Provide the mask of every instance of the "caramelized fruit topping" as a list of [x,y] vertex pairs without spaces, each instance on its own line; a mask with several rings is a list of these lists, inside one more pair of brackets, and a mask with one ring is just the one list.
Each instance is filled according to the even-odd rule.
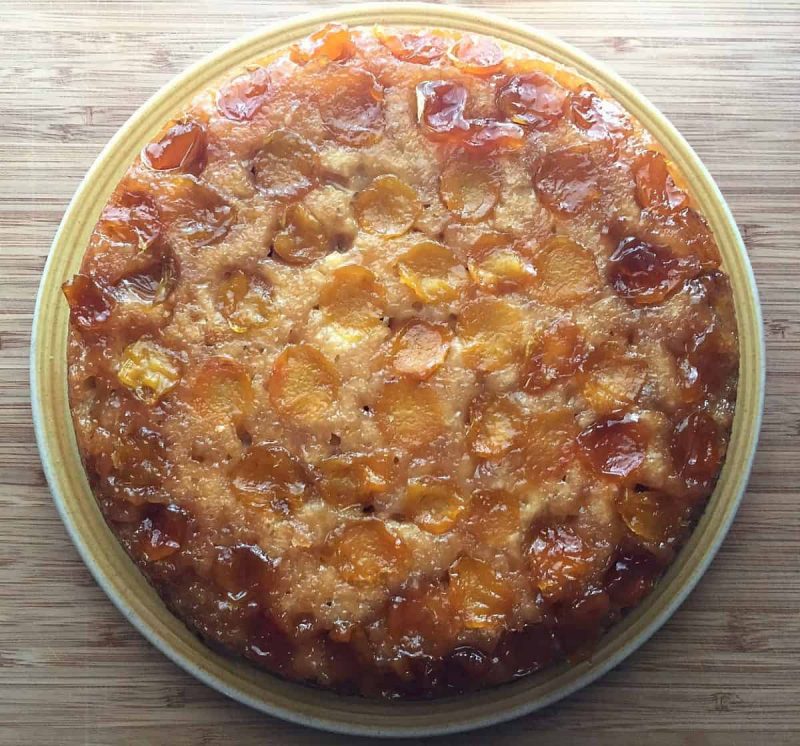
[[587,84],[582,86],[570,97],[569,108],[571,119],[575,125],[592,136],[598,138],[612,138],[628,135],[632,130],[630,119],[621,107],[613,101],[599,96],[593,88]]
[[157,140],[150,143],[143,149],[143,159],[147,165],[156,170],[179,171],[198,173],[202,170],[204,164],[206,147],[206,135],[205,128],[197,121],[188,119],[174,124]]
[[456,486],[450,480],[442,479],[419,478],[410,481],[406,490],[404,502],[404,513],[416,523],[418,527],[429,533],[437,535],[442,534],[450,530],[455,524],[465,507],[465,500],[459,493]]
[[599,201],[602,195],[600,183],[604,153],[593,146],[586,144],[549,152],[541,159],[534,173],[533,183],[538,197],[547,208],[561,215],[570,216],[585,210]]
[[135,551],[143,557],[147,562],[157,562],[168,558],[176,554],[185,542],[188,530],[188,514],[176,505],[163,505],[153,504],[148,507],[146,516],[135,531],[133,542]]
[[376,36],[396,59],[406,62],[428,65],[442,58],[446,51],[446,44],[444,39],[431,33],[397,32],[392,32],[377,26],[375,32]]
[[521,382],[524,389],[531,392],[546,388],[559,380],[571,378],[582,369],[588,353],[578,325],[567,315],[556,317],[551,324],[534,337],[526,349],[527,363],[523,369]]
[[493,41],[485,37],[464,36],[452,45],[448,51],[448,56],[455,66],[469,74],[481,76],[486,76],[498,72],[502,67],[505,56],[501,48]]
[[341,67],[326,71],[325,77],[317,79],[317,103],[321,120],[333,139],[345,145],[356,146],[365,146],[376,142],[382,135],[384,127],[383,100],[383,90],[374,76],[365,70],[355,67]]
[[299,462],[283,447],[275,443],[266,442],[253,445],[246,449],[241,458],[232,468],[230,473],[232,486],[235,492],[245,503],[254,507],[269,507],[280,513],[289,513],[300,507],[308,494],[308,482],[306,473]]
[[490,163],[471,159],[459,158],[450,160],[444,166],[440,177],[439,191],[443,204],[455,215],[465,222],[477,222],[483,220],[492,212],[499,198],[500,188],[499,180]]
[[688,207],[688,197],[686,193],[677,187],[668,169],[666,160],[661,153],[651,150],[645,152],[634,162],[633,169],[636,189],[635,194],[637,202],[641,207],[672,212]]
[[375,519],[367,519],[362,521],[348,524],[344,529],[328,539],[328,549],[332,561],[347,582],[359,586],[396,584],[406,576],[411,559],[409,550],[400,538],[396,537],[386,529],[383,523]]
[[392,342],[392,366],[399,373],[419,379],[427,379],[442,365],[448,352],[450,341],[449,331],[445,327],[420,320],[412,319],[399,330]]
[[151,340],[141,339],[126,348],[122,356],[117,375],[120,382],[130,389],[137,398],[148,404],[154,404],[176,386],[181,376],[180,369],[172,356],[163,348]]
[[217,307],[235,333],[245,333],[248,329],[261,327],[268,323],[272,308],[271,289],[264,280],[257,276],[250,275],[239,269],[235,269],[226,274],[219,284],[216,294]]
[[309,264],[323,257],[333,249],[332,242],[320,220],[306,207],[299,202],[291,205],[285,210],[282,221],[282,228],[274,237],[272,246],[275,253],[279,258],[288,263],[298,265]]
[[476,630],[497,628],[503,625],[513,605],[512,590],[502,577],[488,564],[481,560],[467,556],[458,559],[449,569],[449,591],[450,601],[454,609],[461,617],[466,628]]
[[267,135],[261,147],[253,158],[252,169],[255,181],[268,197],[283,199],[298,197],[308,192],[313,187],[319,166],[316,148],[305,138],[287,129],[277,129]]
[[644,463],[647,441],[645,428],[635,414],[610,417],[596,422],[580,433],[577,440],[582,453],[591,465],[599,472],[611,478],[620,479],[627,478]]
[[297,64],[304,65],[312,61],[342,61],[351,58],[355,52],[355,46],[348,28],[338,23],[329,23],[290,48],[290,59]]
[[409,231],[422,210],[421,204],[415,190],[404,181],[396,176],[388,174],[376,177],[367,187],[354,197],[354,210],[360,227],[365,231],[389,237],[394,237],[402,235]]
[[225,118],[238,122],[246,122],[252,120],[268,100],[271,92],[271,83],[269,74],[266,68],[257,67],[240,75],[222,87],[218,92],[216,104],[218,110]]
[[568,92],[543,71],[524,74],[511,76],[498,92],[497,99],[498,107],[506,118],[517,124],[540,130],[548,129],[564,116]]
[[419,299],[427,303],[441,303],[455,300],[460,294],[466,282],[466,273],[465,269],[453,252],[447,247],[435,241],[423,240],[415,245],[404,254],[397,263],[397,268],[401,281],[412,290]]

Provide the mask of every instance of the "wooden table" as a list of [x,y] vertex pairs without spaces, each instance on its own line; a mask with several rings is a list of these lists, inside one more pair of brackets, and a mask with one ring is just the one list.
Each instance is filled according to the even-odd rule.
[[[451,739],[460,744],[630,744],[800,744],[800,475],[798,371],[800,364],[800,232],[796,226],[800,197],[800,41],[800,4],[796,1],[677,0],[673,2],[499,2],[469,3],[552,31],[613,66],[660,107],[689,139],[718,181],[743,231],[762,294],[768,342],[768,392],[763,434],[748,494],[728,539],[698,589],[652,641],[598,683],[546,711],[491,730]],[[102,146],[141,102],[179,71],[217,46],[261,25],[329,3],[192,0],[118,2],[2,0],[0,22],[0,744],[234,743],[345,744],[355,739],[329,737],[255,713],[204,687],[157,652],[124,620],[93,581],[71,545],[51,501],[35,448],[28,399],[28,345],[34,297],[51,239],[71,195]]]

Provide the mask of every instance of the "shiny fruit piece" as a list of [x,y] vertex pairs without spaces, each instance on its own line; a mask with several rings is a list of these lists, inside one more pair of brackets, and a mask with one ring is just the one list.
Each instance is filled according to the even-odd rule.
[[568,316],[560,316],[555,319],[529,343],[526,352],[527,361],[521,375],[522,388],[530,392],[541,390],[561,380],[570,378],[581,370],[587,358],[588,351],[582,336],[580,327]]
[[333,271],[330,279],[321,290],[318,305],[324,316],[327,325],[333,329],[340,339],[351,344],[357,343],[368,336],[375,330],[383,327],[381,318],[385,305],[385,290],[371,271],[360,265],[346,265]]
[[231,483],[234,491],[245,503],[254,507],[267,506],[278,512],[286,514],[300,507],[308,493],[308,479],[300,463],[283,447],[275,443],[257,443],[247,448],[240,459],[232,468],[230,473]]
[[599,183],[602,171],[604,154],[592,145],[584,144],[546,153],[537,166],[534,175],[533,182],[538,198],[546,208],[561,215],[569,217],[583,211],[600,200],[602,191]]
[[229,357],[217,356],[208,359],[199,370],[191,388],[191,407],[202,416],[224,421],[228,419],[239,422],[252,411],[254,395],[251,378],[241,363]]
[[328,67],[317,81],[317,103],[322,123],[334,139],[341,144],[360,147],[372,144],[381,137],[384,127],[383,100],[383,89],[373,75],[365,70],[353,67]]
[[172,257],[166,256],[159,261],[152,263],[146,268],[142,267],[141,271],[126,275],[116,282],[111,291],[118,303],[143,303],[153,306],[164,303],[170,296],[178,283],[178,273],[176,263]]
[[466,282],[466,271],[454,253],[447,247],[440,243],[430,240],[424,240],[411,247],[397,262],[397,268],[401,281],[414,292],[419,299],[427,303],[439,303],[455,300],[460,294]]
[[458,492],[455,484],[446,479],[418,478],[410,480],[406,490],[403,507],[404,514],[413,520],[420,529],[435,535],[440,535],[450,530],[455,524],[465,507],[465,500]]
[[299,65],[304,65],[311,61],[343,61],[349,59],[355,54],[356,48],[349,30],[347,26],[337,23],[327,23],[322,28],[311,34],[300,42],[291,46],[289,54],[291,60]]
[[539,130],[548,129],[564,116],[568,92],[546,73],[539,71],[511,76],[497,93],[497,105],[506,118],[517,124]]
[[427,65],[438,60],[443,57],[446,51],[446,45],[444,39],[431,33],[397,32],[389,31],[380,27],[375,27],[375,34],[378,39],[390,52],[395,58],[404,62]]
[[565,236],[554,236],[542,248],[534,258],[539,275],[538,295],[543,302],[564,307],[568,307],[583,301],[600,287],[601,281],[594,256],[587,248]]
[[398,237],[408,232],[421,212],[422,206],[415,190],[403,180],[392,174],[376,176],[367,187],[354,196],[353,207],[360,228],[368,232],[389,237]]
[[298,265],[309,264],[327,255],[332,248],[332,243],[319,219],[302,204],[296,203],[289,206],[284,213],[281,230],[274,237],[272,246],[275,253],[279,258],[288,263]]
[[112,202],[105,207],[95,230],[102,241],[115,248],[132,248],[138,252],[145,252],[157,242],[161,236],[163,228],[159,212],[153,200],[147,195],[140,192],[124,191],[112,198]]
[[630,531],[645,541],[657,544],[668,541],[677,535],[681,524],[683,507],[668,495],[655,491],[626,488],[617,499],[617,510]]
[[244,122],[252,120],[265,104],[271,94],[271,82],[268,70],[262,67],[257,67],[238,76],[220,88],[217,96],[216,105],[219,112],[228,119],[238,122]]
[[418,383],[407,378],[386,383],[374,409],[379,426],[388,439],[395,444],[416,450],[428,448],[431,444],[444,430],[444,423],[441,403],[435,389],[423,383]]
[[632,235],[621,240],[609,259],[607,272],[609,282],[616,293],[634,305],[641,306],[661,303],[674,293],[684,281],[697,275],[700,270],[699,262],[693,257],[677,258],[668,249]]
[[255,182],[268,197],[282,199],[294,198],[307,193],[314,185],[319,166],[317,151],[313,144],[301,136],[287,129],[278,129],[269,133],[253,159],[251,166]]
[[457,142],[463,140],[469,133],[469,124],[464,115],[468,94],[466,87],[458,82],[440,80],[420,82],[416,88],[418,122],[425,135],[434,140]]
[[464,556],[454,562],[449,569],[449,592],[451,604],[456,612],[460,614],[467,629],[497,629],[503,625],[513,605],[513,592],[506,582],[494,570],[489,564],[475,558]]
[[444,653],[457,629],[447,590],[439,584],[406,591],[406,595],[393,598],[387,612],[386,623],[389,634],[396,643],[404,642],[412,647],[421,646],[434,655]]
[[484,297],[471,302],[464,308],[457,321],[457,332],[464,344],[463,356],[467,364],[485,372],[497,371],[515,362],[522,351],[524,343],[524,314],[520,307],[504,300],[490,297]]
[[515,444],[523,429],[523,419],[521,410],[514,400],[508,397],[488,397],[482,396],[475,400],[470,407],[470,423],[467,432],[467,441],[470,452],[477,458],[492,459],[507,453]]
[[671,212],[688,207],[689,197],[684,191],[677,187],[669,171],[665,157],[661,153],[650,150],[639,156],[633,165],[633,172],[635,183],[635,197],[640,207]]
[[513,244],[513,237],[507,234],[491,231],[487,231],[476,238],[469,248],[469,256],[467,264],[469,274],[473,281],[482,287],[500,292],[512,292],[533,286],[537,281],[537,271],[526,255]]
[[625,479],[637,470],[644,461],[647,444],[646,434],[643,426],[636,415],[613,416],[599,420],[582,431],[577,439],[581,452],[592,467],[602,474],[615,479]]
[[216,296],[217,307],[233,331],[241,334],[252,328],[256,328],[266,325],[271,315],[272,304],[270,287],[259,277],[248,274],[237,268],[225,274],[217,287]]
[[464,36],[453,44],[448,51],[448,57],[454,65],[464,72],[478,76],[487,76],[495,73],[501,69],[505,56],[502,49],[493,41],[483,36]]
[[518,498],[503,490],[480,490],[472,494],[465,523],[469,533],[485,545],[500,549],[507,549],[510,542],[520,527],[520,502]]
[[259,545],[236,544],[232,546],[222,546],[218,547],[211,573],[212,580],[225,592],[238,599],[250,592],[264,593],[270,589],[275,572],[275,565]]
[[599,96],[593,88],[587,84],[582,86],[570,96],[569,110],[572,121],[579,128],[587,132],[595,138],[611,138],[629,134],[632,130],[630,119],[622,108],[614,102]]
[[179,367],[165,350],[155,343],[149,340],[140,339],[124,349],[117,374],[119,381],[132,391],[137,398],[148,404],[154,404],[175,387],[181,376]]
[[610,598],[615,604],[624,609],[637,605],[652,589],[658,578],[663,573],[663,568],[654,555],[642,547],[633,545],[620,547],[617,551],[606,574],[604,583]]
[[91,277],[79,273],[61,287],[70,309],[70,321],[72,325],[82,331],[97,331],[102,329],[110,319],[115,305],[115,300],[108,292],[106,288]]
[[497,175],[491,165],[484,160],[478,161],[472,159],[457,158],[449,160],[444,166],[440,176],[439,191],[442,201],[448,210],[465,222],[477,222],[487,218],[498,202],[500,191],[500,183]]
[[610,548],[604,540],[597,539],[592,541],[581,535],[572,523],[564,523],[555,525],[534,526],[531,533],[531,539],[527,555],[533,583],[541,592],[545,599],[551,602],[575,600],[590,582],[604,570]]
[[664,243],[676,257],[693,257],[697,259],[704,270],[713,270],[719,267],[721,260],[720,254],[712,233],[705,219],[695,210],[689,207],[671,212],[644,210],[641,217],[648,226],[653,241]]
[[399,330],[392,342],[392,366],[398,373],[422,380],[431,376],[444,362],[450,346],[450,333],[445,327],[417,319],[412,319]]
[[489,655],[479,648],[469,645],[459,645],[445,657],[445,671],[448,685],[451,691],[463,692],[481,687],[491,667],[491,661]]
[[576,446],[575,439],[577,432],[574,413],[567,409],[553,409],[532,415],[525,422],[524,430],[520,439],[523,449],[525,467],[528,478],[534,480],[553,479],[562,477],[568,464],[573,460]]
[[316,348],[306,344],[288,345],[275,361],[268,385],[270,400],[281,414],[293,423],[303,426],[313,426],[325,421],[335,408],[340,385],[340,379],[337,370],[325,356]]
[[589,406],[597,413],[608,413],[627,408],[635,403],[644,384],[648,368],[644,362],[622,357],[612,357],[594,368],[590,373],[583,387],[582,394]]
[[161,561],[170,557],[180,550],[185,541],[188,528],[188,514],[176,505],[166,505],[154,504],[148,506],[145,517],[137,528],[133,538],[133,545],[136,552],[149,562]]
[[218,243],[226,237],[236,217],[234,208],[216,191],[206,184],[189,175],[175,176],[161,182],[160,186],[162,197],[160,204],[165,221],[170,225],[172,232],[188,243],[191,248],[197,248]]
[[290,638],[277,623],[271,613],[261,608],[248,624],[249,633],[243,655],[260,667],[283,675],[292,662],[294,644]]
[[346,582],[359,586],[377,585],[384,586],[397,583],[405,578],[410,566],[411,557],[409,549],[400,538],[393,535],[387,530],[382,522],[376,519],[368,519],[347,524],[328,541],[328,551],[332,561]]
[[190,119],[174,123],[159,139],[148,144],[142,151],[142,160],[152,169],[162,171],[183,171],[197,174],[203,168],[206,151],[206,132],[204,126],[198,122]]
[[394,476],[395,466],[391,455],[388,451],[374,450],[368,454],[348,453],[328,457],[317,463],[317,471],[319,475],[319,491],[323,499],[330,505],[343,508],[358,505],[366,506],[371,505],[376,496],[386,492]]
[[466,134],[460,144],[469,151],[482,155],[501,150],[513,150],[521,148],[525,142],[525,133],[522,127],[512,122],[499,121],[494,119],[478,118],[469,120]]
[[674,430],[671,443],[671,451],[676,470],[685,481],[688,487],[709,490],[719,471],[724,454],[724,448],[719,426],[711,416],[705,412],[699,410],[692,412],[679,421]]

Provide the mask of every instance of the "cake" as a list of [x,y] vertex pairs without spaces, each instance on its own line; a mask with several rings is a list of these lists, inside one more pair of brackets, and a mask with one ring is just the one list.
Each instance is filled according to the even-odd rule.
[[646,597],[687,539],[713,491],[729,440],[736,395],[738,351],[732,295],[715,240],[683,177],[664,150],[623,107],[578,74],[530,52],[483,36],[433,29],[328,26],[288,48],[234,72],[156,132],[110,196],[91,235],[79,271],[63,288],[70,310],[68,387],[75,432],[89,483],[110,528],[173,613],[210,646],[286,678],[367,697],[428,698],[496,685],[566,661],[586,659],[607,629]]

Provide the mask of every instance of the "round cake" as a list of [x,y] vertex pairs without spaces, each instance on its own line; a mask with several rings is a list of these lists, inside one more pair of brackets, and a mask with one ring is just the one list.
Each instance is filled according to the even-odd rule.
[[607,628],[646,597],[691,531],[711,494],[725,455],[735,405],[738,359],[734,304],[714,238],[682,177],[657,142],[616,102],[568,69],[487,37],[433,29],[350,28],[332,24],[208,90],[152,137],[112,194],[95,227],[78,273],[63,288],[70,307],[69,392],[76,436],[90,484],[111,529],[171,610],[210,645],[289,679],[372,697],[433,697],[498,684],[561,662],[586,658]]

